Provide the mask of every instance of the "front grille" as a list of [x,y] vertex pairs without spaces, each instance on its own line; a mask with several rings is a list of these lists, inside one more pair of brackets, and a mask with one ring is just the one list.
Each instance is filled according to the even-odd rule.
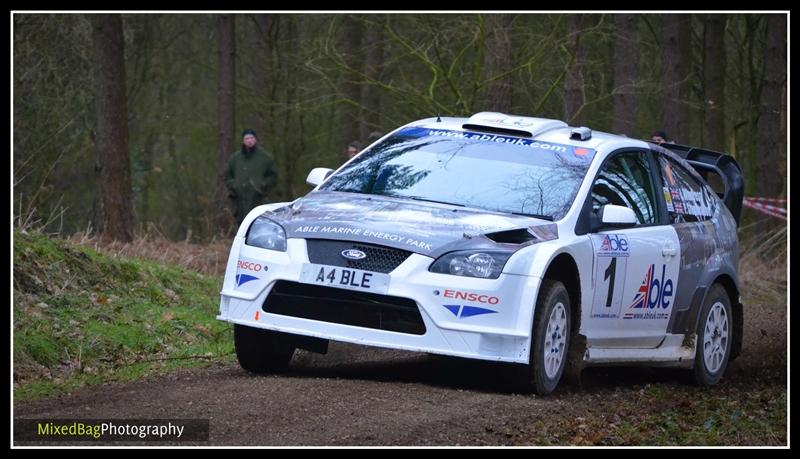
[[426,329],[416,302],[411,299],[300,283],[288,281],[277,281],[262,307],[263,312],[340,324],[418,335],[425,335]]
[[[410,256],[412,252],[383,246],[355,242],[317,239],[307,239],[307,247],[309,260],[313,263],[357,269],[382,273],[388,273],[392,271]],[[348,260],[340,254],[347,249],[358,249],[367,255],[363,260]]]

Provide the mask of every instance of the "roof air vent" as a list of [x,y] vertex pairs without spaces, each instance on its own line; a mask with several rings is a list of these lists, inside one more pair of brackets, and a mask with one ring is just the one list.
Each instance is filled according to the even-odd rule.
[[549,130],[567,127],[567,124],[562,121],[541,118],[527,117],[511,115],[495,112],[480,112],[469,118],[466,123],[462,125],[463,129],[476,131],[519,136],[524,137],[535,137]]
[[590,128],[584,127],[578,127],[580,128],[575,128],[571,130],[570,139],[573,140],[578,140],[583,141],[588,140],[592,137],[592,132]]

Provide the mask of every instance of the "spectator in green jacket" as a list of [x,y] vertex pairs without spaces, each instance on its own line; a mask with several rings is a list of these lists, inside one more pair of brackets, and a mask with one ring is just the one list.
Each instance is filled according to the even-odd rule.
[[233,204],[234,212],[238,224],[241,225],[244,218],[254,207],[266,203],[266,196],[270,189],[276,184],[277,176],[272,156],[257,145],[257,138],[254,130],[247,128],[242,133],[242,147],[232,155],[227,164],[224,176],[226,186]]

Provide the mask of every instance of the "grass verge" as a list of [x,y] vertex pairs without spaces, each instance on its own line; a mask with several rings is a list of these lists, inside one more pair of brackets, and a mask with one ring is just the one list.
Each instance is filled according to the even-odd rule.
[[38,233],[15,230],[14,237],[13,297],[14,401],[28,401],[103,382],[133,380],[148,374],[206,365],[223,360],[233,360],[233,345],[230,325],[215,320],[218,305],[219,277],[202,275],[177,266],[138,259],[107,256],[87,247]]

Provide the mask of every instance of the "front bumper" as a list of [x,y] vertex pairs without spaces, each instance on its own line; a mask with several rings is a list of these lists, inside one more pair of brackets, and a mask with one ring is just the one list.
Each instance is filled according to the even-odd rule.
[[[245,246],[238,237],[232,248],[221,295],[220,312],[217,319],[242,325],[350,343],[479,359],[524,363],[528,361],[531,325],[536,298],[541,278],[502,273],[498,279],[479,279],[432,273],[427,270],[433,259],[413,253],[389,274],[390,282],[385,295],[413,301],[418,308],[424,328],[421,334],[392,331],[265,312],[264,304],[279,281],[300,282],[302,268],[309,263],[305,239],[288,239],[286,253]],[[237,276],[250,275],[246,282],[237,284]],[[259,272],[252,272],[256,266],[250,263],[260,264]],[[476,315],[468,311],[480,311]]]

